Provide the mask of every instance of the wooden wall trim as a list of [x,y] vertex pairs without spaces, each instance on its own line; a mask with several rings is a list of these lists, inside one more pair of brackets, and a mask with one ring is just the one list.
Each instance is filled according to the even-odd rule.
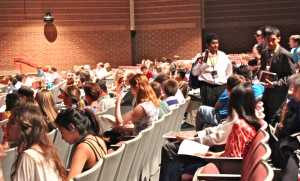
[[146,30],[163,29],[174,29],[191,28],[196,28],[196,23],[178,23],[176,24],[161,24],[145,25],[136,25],[136,30]]

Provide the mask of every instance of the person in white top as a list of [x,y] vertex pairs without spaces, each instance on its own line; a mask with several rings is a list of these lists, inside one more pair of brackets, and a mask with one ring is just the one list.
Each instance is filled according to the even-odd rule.
[[[132,93],[136,99],[136,106],[130,111],[122,115],[121,114],[121,109],[120,111],[122,96],[120,92],[117,98],[115,111],[116,121],[117,124],[125,124],[131,122],[134,124],[133,133],[134,136],[138,135],[141,131],[147,128],[154,122],[158,120],[159,111],[160,103],[155,94],[145,75],[141,74],[136,74],[131,78],[129,82]],[[110,144],[114,144],[120,140],[115,139],[110,139]],[[113,136],[107,132],[103,134],[106,137],[110,135]],[[116,130],[124,129],[121,127],[117,127]]]
[[[218,50],[219,44],[219,37],[215,34],[209,34],[205,39],[207,47],[209,51],[208,55],[198,53],[195,58],[199,62],[192,68],[192,73],[194,76],[198,76],[198,80],[200,81],[200,92],[203,105],[214,107],[215,104],[226,88],[227,79],[232,73],[232,65],[226,54],[223,52]],[[203,62],[205,61],[204,56],[207,56],[207,62]]]
[[102,78],[103,77],[108,74],[107,73],[107,72],[105,68],[104,67],[103,63],[99,63],[97,66],[96,76],[99,77],[97,78],[101,80]]
[[[7,133],[6,135],[9,142],[13,142],[17,145],[18,149],[18,153],[17,158],[13,167],[14,173],[11,175],[12,181],[64,181],[67,179],[66,175],[66,171],[61,160],[59,155],[56,149],[53,144],[50,140],[47,134],[48,131],[44,125],[43,115],[40,110],[38,110],[23,106],[24,107],[20,107],[14,108],[7,124]],[[1,165],[3,159],[5,155],[2,145],[0,145],[0,159]],[[0,180],[3,181],[4,180],[1,167],[0,168]]]

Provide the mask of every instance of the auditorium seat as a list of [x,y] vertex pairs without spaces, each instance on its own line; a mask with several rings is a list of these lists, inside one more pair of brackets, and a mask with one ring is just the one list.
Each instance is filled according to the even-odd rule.
[[100,159],[97,164],[90,169],[75,176],[73,180],[76,181],[97,181],[99,174],[99,170],[101,170],[103,163],[103,159]]
[[58,152],[63,163],[66,168],[67,168],[69,156],[71,148],[71,146],[66,142],[62,138],[61,132],[57,130],[56,137],[55,142],[54,140],[54,145]]
[[[142,134],[139,134],[134,138],[130,140],[124,142],[125,146],[124,152],[122,158],[120,162],[119,168],[116,174],[114,181],[124,181],[128,176],[131,166],[132,163],[136,154],[136,152],[141,140]],[[113,147],[112,144],[111,146]]]
[[[249,152],[247,154],[241,167],[242,168],[239,174],[234,173],[234,170],[227,167],[233,166],[227,163],[230,160],[226,160],[226,165],[227,169],[222,171],[214,164],[208,164],[208,168],[199,168],[196,172],[193,180],[213,180],[217,179],[214,177],[217,177],[219,181],[222,177],[224,181],[225,180],[248,180],[255,171],[257,167],[258,164],[262,161],[267,161],[269,158],[271,154],[271,150],[269,146],[264,143],[260,143],[252,153],[249,149]],[[228,171],[229,170],[233,170],[233,171],[233,173]],[[240,166],[240,164],[236,164],[236,166]],[[236,167],[237,169],[240,167]]]
[[255,169],[252,173],[248,178],[245,178],[245,180],[250,181],[261,181],[259,180],[268,181],[272,181],[274,176],[274,172],[269,164],[265,161],[262,161],[258,163]]
[[106,155],[103,158],[103,164],[101,169],[97,180],[100,181],[113,181],[118,170],[123,153],[126,145],[124,143],[121,147],[114,152]]
[[4,175],[4,180],[8,181],[12,179],[10,177],[11,173],[11,169],[13,165],[13,164],[17,157],[16,158],[17,152],[17,148],[10,148],[10,149],[3,151],[7,154],[5,158],[3,159],[1,167],[2,167],[3,177]]
[[139,171],[141,170],[141,166],[144,155],[144,154],[150,143],[153,131],[154,125],[151,125],[150,127],[146,129],[141,131],[139,134],[142,134],[141,140],[139,145],[136,151],[136,153],[129,172],[127,179],[125,179],[123,180],[138,181],[140,176],[140,175]]
[[150,143],[147,150],[146,148],[146,151],[144,155],[143,160],[141,167],[142,171],[142,180],[149,180],[150,176],[150,172],[149,170],[150,164],[150,160],[152,160],[152,156],[155,150],[156,143],[159,141],[157,140],[162,138],[158,136],[161,130],[163,123],[163,119],[165,118],[161,118],[161,119],[152,123],[154,126],[152,135],[151,140],[151,145]]
[[58,130],[54,129],[52,131],[48,133],[49,138],[52,142],[53,143],[54,143],[57,131]]
[[112,107],[107,108],[106,113],[107,114],[114,116],[115,116],[115,108],[117,107],[114,106]]
[[171,109],[167,114],[163,116],[164,119],[160,134],[158,138],[158,140],[156,144],[155,154],[153,156],[150,167],[150,175],[154,175],[158,171],[160,162],[161,160],[161,149],[163,145],[166,141],[162,136],[163,135],[168,132],[170,131],[169,127],[172,117],[173,112]]

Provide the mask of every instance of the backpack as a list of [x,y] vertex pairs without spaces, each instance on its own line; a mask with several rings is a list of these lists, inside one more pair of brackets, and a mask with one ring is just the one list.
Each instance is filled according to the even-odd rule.
[[198,79],[198,75],[196,76],[195,77],[192,73],[192,71],[194,67],[199,61],[199,59],[197,59],[192,65],[191,71],[189,79],[189,87],[193,89],[198,89],[200,86],[200,81]]

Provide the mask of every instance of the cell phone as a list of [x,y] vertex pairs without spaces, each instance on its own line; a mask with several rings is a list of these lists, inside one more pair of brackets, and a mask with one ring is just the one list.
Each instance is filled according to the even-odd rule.
[[209,51],[208,49],[205,50],[205,54],[204,58],[203,63],[207,63]]
[[64,90],[60,88],[59,87],[59,91],[62,93],[64,93]]

